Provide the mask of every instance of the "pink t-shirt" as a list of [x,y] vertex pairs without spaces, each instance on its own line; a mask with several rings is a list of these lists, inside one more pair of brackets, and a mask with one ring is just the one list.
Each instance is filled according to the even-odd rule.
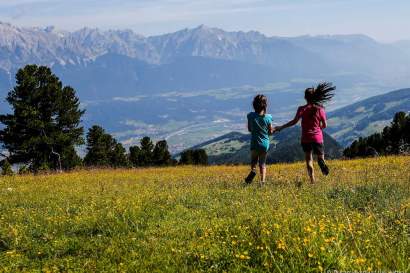
[[301,126],[302,124],[302,133],[301,142],[304,143],[314,142],[319,143],[323,143],[323,135],[322,131],[321,122],[326,122],[326,116],[324,108],[316,105],[308,104],[307,105],[299,107],[297,111],[296,115],[298,119],[302,119]]

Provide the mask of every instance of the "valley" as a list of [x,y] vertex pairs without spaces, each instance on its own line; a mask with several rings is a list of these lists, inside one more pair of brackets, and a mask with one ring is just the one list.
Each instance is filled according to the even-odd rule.
[[[14,84],[14,75],[19,68],[30,63],[49,65],[63,83],[74,87],[81,101],[81,107],[87,110],[82,122],[87,129],[95,124],[103,126],[126,146],[138,144],[141,137],[147,135],[155,140],[166,139],[173,153],[178,153],[184,149],[233,131],[243,132],[246,113],[250,111],[252,97],[259,93],[267,94],[269,101],[269,111],[274,117],[275,123],[281,123],[293,117],[296,107],[303,103],[303,89],[324,80],[333,82],[337,87],[335,100],[327,108],[328,113],[367,98],[400,88],[409,86],[410,62],[406,43],[394,44],[383,44],[363,35],[342,35],[306,36],[287,38],[266,36],[258,32],[231,32],[216,28],[202,26],[157,36],[145,37],[131,31],[113,30],[105,31],[87,28],[71,32],[49,28],[23,28],[0,22],[0,84],[1,108],[8,112],[8,106],[4,99]],[[329,133],[344,145],[357,136],[371,132],[381,127],[375,119],[368,129],[356,133],[346,128],[354,126],[343,121],[337,126],[338,118],[334,117],[332,121],[335,126]],[[380,60],[384,63],[383,67],[376,65]]]

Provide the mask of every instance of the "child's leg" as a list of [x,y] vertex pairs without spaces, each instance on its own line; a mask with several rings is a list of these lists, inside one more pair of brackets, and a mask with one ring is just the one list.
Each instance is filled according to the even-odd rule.
[[261,165],[260,168],[260,172],[261,176],[260,181],[262,185],[265,183],[266,175],[266,165]]
[[318,164],[323,174],[323,175],[327,176],[329,173],[329,169],[326,163],[325,164],[324,154],[319,154],[317,155],[318,157]]
[[313,158],[312,151],[306,151],[305,153],[305,157],[306,165],[309,177],[312,184],[315,183],[314,169],[313,166]]
[[256,168],[258,161],[258,155],[256,153],[252,152],[251,163],[251,171],[252,171],[256,172]]
[[256,172],[256,167],[258,163],[259,158],[259,154],[258,151],[254,150],[252,150],[251,153],[251,171]]
[[257,155],[256,151],[252,150],[251,153],[251,170],[247,177],[245,178],[245,182],[249,184],[252,183],[253,180],[256,175],[256,166],[258,162],[258,153]]
[[266,165],[267,153],[265,152],[261,152],[259,156],[259,163],[260,173],[261,177],[260,178],[261,184],[264,184],[266,179]]
[[315,143],[314,151],[317,155],[318,159],[318,164],[323,174],[323,175],[327,176],[329,173],[329,169],[325,162],[324,153],[324,148],[323,144],[317,143],[316,145]]

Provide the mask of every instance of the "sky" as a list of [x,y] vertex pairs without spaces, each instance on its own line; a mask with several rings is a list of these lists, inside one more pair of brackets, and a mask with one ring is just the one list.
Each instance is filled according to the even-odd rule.
[[399,40],[410,40],[410,0],[251,0],[75,0],[0,0],[0,21],[9,23],[19,26],[54,26],[62,30],[75,30],[84,27],[94,27],[102,29],[130,29],[145,36],[167,33],[204,24],[211,27],[216,27],[231,31],[240,30],[244,31],[255,30],[270,36],[287,36],[337,34],[364,34],[383,42],[391,42]]

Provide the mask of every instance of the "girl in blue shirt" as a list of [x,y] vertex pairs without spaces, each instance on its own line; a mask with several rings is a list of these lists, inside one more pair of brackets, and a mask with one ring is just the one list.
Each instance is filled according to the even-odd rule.
[[256,166],[259,162],[260,174],[260,181],[262,186],[265,182],[266,174],[266,163],[267,153],[269,149],[269,142],[270,144],[269,136],[276,131],[272,125],[272,115],[266,114],[267,104],[267,100],[266,96],[260,94],[255,97],[253,101],[253,107],[255,111],[248,113],[247,117],[248,123],[248,130],[251,134],[251,143],[250,147],[251,151],[251,171],[244,181],[248,184],[251,184],[256,174]]

